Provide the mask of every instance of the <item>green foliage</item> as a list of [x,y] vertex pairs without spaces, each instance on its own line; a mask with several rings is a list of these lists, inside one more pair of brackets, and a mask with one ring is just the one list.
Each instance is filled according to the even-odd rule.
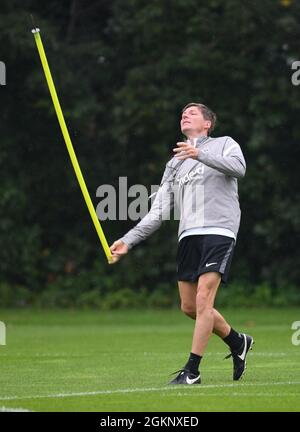
[[[48,284],[42,292],[33,292],[19,285],[0,284],[0,307],[13,307],[22,308],[26,307],[51,308],[67,308],[109,310],[130,308],[139,310],[172,308],[179,309],[180,305],[178,291],[176,285],[161,283],[153,291],[144,287],[132,290],[132,286],[118,286],[115,276],[103,281],[98,280],[98,272],[84,272],[76,276],[68,276],[60,277],[55,281]],[[257,307],[262,308],[268,306],[279,308],[300,306],[300,292],[296,286],[286,286],[276,290],[265,282],[255,286],[242,282],[234,282],[227,285],[221,285],[217,298],[216,307],[223,308]],[[116,282],[115,286],[111,286],[111,281]],[[92,283],[93,278],[98,283]]]
[[217,307],[266,307],[267,305],[275,307],[295,306],[300,304],[300,293],[297,286],[286,286],[276,290],[268,283],[264,282],[258,285],[251,285],[246,282],[234,282],[228,285],[221,285],[217,297]]
[[[20,287],[7,297],[8,288],[3,289],[3,302],[9,304],[27,303],[32,297],[41,303],[62,306],[125,307],[130,304],[174,305],[175,274],[176,224],[170,223],[133,251],[117,266],[107,266],[75,178],[55,116],[31,32],[30,13],[39,26],[58,93],[78,158],[95,206],[97,187],[104,183],[117,185],[119,176],[128,176],[128,186],[138,182],[148,186],[159,183],[164,165],[171,156],[171,148],[181,137],[178,120],[182,106],[191,101],[203,101],[218,113],[217,135],[230,135],[241,144],[247,161],[247,175],[240,183],[239,193],[242,210],[242,220],[232,272],[239,281],[233,290],[238,302],[285,304],[286,298],[299,297],[293,288],[290,293],[284,287],[297,286],[300,280],[299,253],[300,207],[298,162],[300,133],[299,124],[300,105],[299,88],[291,85],[291,61],[299,60],[300,2],[292,1],[290,7],[283,7],[279,1],[214,0],[208,2],[192,0],[165,1],[115,0],[111,2],[89,1],[87,5],[78,0],[42,3],[35,0],[16,2],[3,0],[1,5],[0,28],[1,58],[7,65],[7,86],[1,86],[0,202],[0,279],[2,287]],[[110,244],[134,225],[131,221],[105,221],[103,227]],[[239,290],[247,281],[252,286],[261,286],[247,300]],[[220,294],[221,302],[227,302],[225,288]]]

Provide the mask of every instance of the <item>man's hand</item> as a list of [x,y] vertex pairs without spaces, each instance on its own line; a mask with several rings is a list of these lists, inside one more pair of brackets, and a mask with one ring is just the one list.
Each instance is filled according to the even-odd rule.
[[121,240],[117,240],[110,246],[110,250],[112,253],[112,261],[110,261],[110,264],[113,264],[120,260],[120,259],[123,255],[127,254],[129,249],[127,245],[122,241]]
[[178,142],[177,145],[179,147],[172,149],[175,153],[175,157],[180,160],[185,160],[183,159],[191,158],[197,160],[198,158],[199,153],[199,149],[188,143],[184,142]]

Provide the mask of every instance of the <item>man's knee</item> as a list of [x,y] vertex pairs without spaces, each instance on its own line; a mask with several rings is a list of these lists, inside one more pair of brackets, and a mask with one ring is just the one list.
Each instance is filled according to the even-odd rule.
[[181,302],[181,311],[186,315],[193,319],[197,318],[196,317],[196,310],[195,306],[189,303],[183,302]]
[[209,298],[209,294],[207,291],[201,290],[199,291],[198,292],[196,298],[196,306],[197,314],[200,314],[204,312],[205,311],[209,311],[210,309],[211,313],[213,313],[213,309],[210,303]]
[[200,281],[198,286],[196,298],[196,306],[197,314],[201,314],[205,312],[209,313],[213,315],[214,292],[215,286],[210,280],[203,280],[205,281]]

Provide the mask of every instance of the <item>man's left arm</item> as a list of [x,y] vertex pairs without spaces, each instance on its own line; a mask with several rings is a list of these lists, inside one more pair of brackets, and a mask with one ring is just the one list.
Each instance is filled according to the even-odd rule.
[[206,165],[219,171],[226,175],[238,178],[242,178],[245,174],[246,170],[246,163],[241,149],[238,143],[228,136],[225,143],[222,154],[214,154],[209,147],[209,145],[201,149],[193,147],[192,145],[182,142],[177,143],[178,147],[174,149],[177,159],[182,160],[190,158],[198,160]]
[[216,169],[226,175],[238,178],[244,177],[246,170],[246,163],[241,149],[238,143],[232,139],[233,138],[228,137],[225,144],[222,154],[214,154],[210,151],[209,146],[205,148],[198,151],[198,155],[197,159],[201,162],[210,167]]

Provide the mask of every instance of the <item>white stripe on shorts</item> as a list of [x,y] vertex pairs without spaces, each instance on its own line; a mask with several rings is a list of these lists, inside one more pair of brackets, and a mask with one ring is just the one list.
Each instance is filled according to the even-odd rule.
[[219,273],[224,273],[228,259],[230,255],[234,245],[234,241],[232,241],[231,244],[228,249],[224,257],[219,270],[221,272]]

